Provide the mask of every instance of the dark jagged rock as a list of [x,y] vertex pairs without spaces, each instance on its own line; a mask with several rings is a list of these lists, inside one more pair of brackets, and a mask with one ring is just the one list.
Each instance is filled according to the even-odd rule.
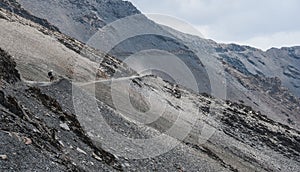
[[[300,146],[299,137],[294,138],[289,134],[292,132],[296,132],[299,136],[300,132],[292,129],[289,126],[283,125],[267,118],[267,117],[258,112],[255,112],[252,108],[244,105],[228,101],[227,102],[231,107],[223,112],[224,115],[221,120],[225,125],[224,130],[227,133],[244,142],[259,142],[264,145],[268,146],[276,151],[281,153],[289,158],[293,158],[294,160],[299,161],[300,153]],[[275,126],[283,129],[276,132],[272,130],[274,129],[267,126]],[[237,130],[240,132],[233,132]],[[243,109],[242,111],[239,109]]]
[[[32,171],[39,170],[80,171],[94,171],[97,169],[111,169],[122,170],[122,168],[114,156],[108,152],[95,145],[82,128],[75,115],[67,113],[55,99],[42,92],[39,87],[28,87],[21,83],[13,90],[8,88],[0,92],[0,131],[1,139],[0,144],[5,146],[1,148],[1,152],[5,152],[9,158],[7,161],[0,161],[0,170]],[[70,126],[70,131],[63,131],[59,125],[63,122]],[[76,150],[76,147],[85,150],[88,154],[84,155]],[[33,144],[29,144],[22,140],[25,138],[29,138]],[[81,164],[82,160],[95,165]],[[20,154],[24,159],[17,158],[16,154]],[[14,166],[13,163],[24,164],[21,166]],[[101,157],[99,160],[93,158],[93,156]],[[34,157],[39,157],[39,160],[34,160]],[[26,148],[29,151],[21,151]]]
[[18,81],[20,81],[20,75],[16,69],[16,64],[13,60],[10,55],[5,52],[4,50],[0,49],[0,80],[2,79],[7,82],[10,83],[14,83]]
[[247,70],[247,68],[245,66],[239,59],[231,57],[227,55],[223,54],[219,55],[230,65],[235,69],[236,69],[242,73],[246,75],[252,74]]

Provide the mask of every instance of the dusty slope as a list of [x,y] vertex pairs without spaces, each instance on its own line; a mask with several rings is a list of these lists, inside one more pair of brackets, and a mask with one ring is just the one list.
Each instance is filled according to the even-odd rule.
[[[66,79],[45,87],[33,87],[19,82],[14,85],[5,84],[5,89],[1,89],[1,131],[3,148],[0,154],[8,156],[6,160],[0,160],[2,170],[35,170],[39,171],[48,170],[96,171],[102,170],[147,171],[160,170],[176,171],[174,170],[193,171],[294,171],[299,168],[299,132],[275,122],[243,105],[219,100],[191,93],[181,88],[182,99],[177,99],[169,92],[171,85],[158,78],[152,77],[129,79],[133,102],[140,102],[141,98],[148,100],[151,105],[156,104],[144,96],[150,93],[159,97],[161,106],[153,106],[158,109],[166,105],[166,111],[154,122],[144,125],[136,123],[136,117],[127,115],[127,108],[115,111],[113,106],[109,107],[104,100],[98,103],[99,108],[86,107],[86,116],[82,116],[75,108],[71,83]],[[125,143],[113,144],[116,140],[108,140],[93,134],[100,134],[103,128],[99,125],[101,118],[94,116],[95,110],[102,114],[106,123],[121,135],[127,138],[154,138],[163,133],[172,137],[168,138],[175,141],[179,139],[176,147],[168,152],[155,157],[136,160],[131,160],[119,156],[119,146],[126,150],[138,148],[133,141],[125,147],[121,146]],[[174,123],[179,112],[183,112],[184,117],[178,121],[184,122],[191,119],[185,116],[195,115],[197,120],[191,131],[184,140],[178,138],[180,132],[184,131],[184,125],[177,125],[181,123]],[[215,129],[213,134],[207,142],[198,142],[199,138],[205,136],[205,126]],[[84,106],[90,98],[88,94],[76,89],[80,99],[87,100],[81,104]],[[100,100],[109,91],[101,84],[96,86],[103,96],[98,95]],[[190,113],[189,103],[200,110],[198,115]],[[143,103],[132,103],[136,108],[140,110],[145,108]],[[165,132],[173,125],[182,129]],[[126,90],[118,89],[119,95],[126,94]],[[118,86],[127,80],[120,80]],[[157,114],[149,114],[156,118]],[[17,156],[23,156],[21,161]],[[104,81],[103,85],[110,84]]]
[[[124,64],[108,55],[104,54],[86,46],[80,42],[70,38],[58,32],[50,30],[40,25],[20,17],[5,10],[1,9],[0,14],[4,19],[0,19],[1,25],[0,35],[2,40],[0,46],[5,50],[12,55],[14,59],[17,63],[17,67],[20,71],[23,78],[27,80],[40,81],[47,81],[47,72],[52,69],[58,74],[70,78],[76,78],[79,80],[83,80],[87,81],[96,78],[110,77],[117,71],[125,76],[135,74],[132,70],[128,69]],[[77,64],[80,64],[77,69],[77,73],[74,73],[74,69]],[[103,71],[107,73],[107,75],[102,75]]]
[[[198,85],[200,92],[211,92],[207,75],[200,61],[194,53],[179,40],[177,40],[171,35],[154,22],[148,19],[142,14],[128,1],[114,0],[89,0],[83,1],[65,0],[61,1],[35,0],[26,1],[18,0],[17,2],[26,10],[39,17],[47,20],[52,24],[56,26],[64,33],[77,39],[87,43],[91,46],[100,50],[100,51],[107,52],[102,48],[107,46],[113,46],[109,53],[121,60],[123,60],[131,55],[144,50],[155,49],[164,51],[177,56],[190,68],[199,84]],[[101,32],[104,32],[104,38],[99,40],[96,44],[90,42],[93,37],[101,37]],[[105,29],[102,28],[112,23],[117,24]],[[126,20],[121,20],[129,16],[136,16]],[[124,42],[117,42],[115,45],[112,40],[119,40]],[[122,36],[130,36],[123,41]],[[161,62],[167,64],[168,61]]]
[[[62,80],[50,85],[42,87],[37,87],[28,85],[20,81],[11,86],[3,80],[0,93],[0,107],[1,121],[0,125],[1,141],[1,155],[0,166],[3,171],[11,170],[16,171],[43,171],[47,170],[54,171],[94,171],[135,170],[142,170],[143,167],[147,170],[167,169],[172,171],[184,168],[198,170],[200,169],[217,171],[226,170],[213,159],[207,159],[208,155],[199,156],[195,156],[196,152],[187,146],[182,145],[166,155],[160,157],[141,160],[130,160],[115,156],[108,152],[102,149],[102,143],[98,141],[93,142],[89,137],[79,121],[80,117],[76,117],[72,102],[72,84],[67,80]],[[110,116],[110,120],[118,123],[117,128],[122,128],[126,123],[135,130],[128,131],[133,135],[140,135],[151,136],[153,133],[133,123],[122,118],[122,116],[101,102],[101,111]],[[9,70],[15,70],[15,64],[9,55],[1,56],[1,59],[8,59]],[[8,81],[19,77],[18,72],[14,75],[10,75],[6,73],[1,73],[1,78],[9,78]],[[184,163],[189,158],[189,164]]]

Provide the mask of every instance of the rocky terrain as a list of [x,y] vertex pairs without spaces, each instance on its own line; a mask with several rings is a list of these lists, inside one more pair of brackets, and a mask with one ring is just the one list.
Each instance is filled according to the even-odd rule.
[[12,59],[9,54],[7,54],[4,50],[0,49],[1,61],[0,60],[1,66],[0,75],[2,80],[6,81],[8,83],[14,83],[20,81],[20,75],[16,69],[15,70],[16,64]]
[[[171,85],[156,77],[148,76],[132,80],[131,89],[134,94],[143,93],[140,97],[134,95],[134,99],[146,98],[142,95],[150,92],[163,98],[160,103],[166,105],[167,109],[159,119],[145,126],[137,125],[134,121],[126,119],[126,112],[121,113],[116,111],[114,106],[107,104],[99,98],[99,109],[107,123],[120,134],[127,137],[143,138],[154,137],[161,132],[165,132],[174,122],[174,117],[179,111],[183,111],[185,116],[196,115],[196,121],[188,135],[182,140],[176,137],[181,134],[170,133],[171,139],[179,139],[178,145],[168,152],[152,158],[133,160],[118,156],[117,146],[94,136],[91,132],[96,134],[99,126],[95,125],[87,126],[86,121],[100,120],[94,117],[76,115],[74,105],[72,90],[72,83],[68,80],[64,79],[47,86],[29,85],[19,80],[19,73],[13,75],[1,74],[2,78],[9,78],[2,81],[1,98],[1,124],[1,171],[43,171],[47,170],[70,171],[134,171],[139,170],[199,171],[296,171],[300,165],[299,158],[299,132],[289,127],[275,122],[249,107],[242,104],[219,100],[206,95],[199,95],[186,91],[181,88],[183,101],[179,101],[169,92]],[[214,129],[213,136],[206,142],[199,144],[198,139],[202,137],[204,124]],[[102,98],[108,90],[104,87],[107,83],[99,82],[97,86],[102,93]],[[192,113],[188,103],[200,110],[198,114]],[[137,103],[135,107],[140,106],[139,110],[148,105]],[[11,84],[5,81],[15,80],[18,81]],[[12,71],[15,65],[10,59]],[[86,113],[93,114],[93,108]],[[128,149],[136,146],[132,144]],[[115,151],[116,155],[109,153]],[[121,79],[118,83],[122,85]],[[121,94],[123,90],[118,90]]]
[[[125,16],[140,13],[127,1],[44,1],[4,1],[0,2],[0,88],[0,171],[292,171],[298,171],[300,164],[299,99],[296,94],[298,90],[287,85],[293,79],[293,86],[297,86],[298,52],[297,47],[290,48],[274,49],[265,52],[249,47],[234,45],[224,45],[185,34],[157,25],[142,16],[131,19],[132,24],[150,26],[150,30],[161,33],[168,31],[169,38],[150,35],[145,37],[130,39],[117,46],[112,52],[117,58],[84,43],[86,38],[81,36],[90,30],[91,35],[96,29]],[[160,47],[171,52],[180,51],[179,56],[192,69],[201,76],[200,93],[188,88],[184,84],[179,86],[180,98],[176,98],[172,92],[174,83],[155,75],[138,75],[134,67],[120,61],[126,55],[149,48]],[[63,22],[39,12],[40,7],[50,7],[53,4],[60,17],[65,15],[71,18],[79,28],[93,26],[94,30],[90,29],[69,32]],[[227,95],[221,97],[214,87],[227,80]],[[47,73],[52,68],[55,72],[56,82],[48,82]],[[91,12],[99,17],[82,17],[82,10],[85,14]],[[62,13],[66,7],[76,14],[72,15]],[[201,84],[209,80],[213,85],[206,87]],[[283,63],[283,56],[289,56]],[[244,55],[254,53],[248,58]],[[135,47],[138,42],[143,44]],[[272,71],[278,68],[278,73]],[[275,58],[270,60],[269,55]]]
[[[281,50],[277,50],[274,48],[265,52],[261,50],[247,46],[242,46],[234,44],[218,44],[212,40],[208,40],[193,36],[181,33],[168,27],[163,27],[167,30],[181,40],[196,53],[203,63],[210,76],[210,80],[214,82],[214,84],[222,84],[221,80],[226,83],[224,88],[228,90],[225,98],[236,102],[241,101],[250,106],[262,112],[272,119],[299,129],[299,100],[298,91],[300,90],[290,84],[292,83],[296,83],[297,73],[292,73],[289,78],[284,74],[289,65],[293,69],[299,68],[299,61],[296,57],[298,47],[284,48]],[[270,55],[272,51],[278,51],[277,55]],[[290,53],[280,52],[287,49],[291,50]]]
[[[211,41],[169,30],[156,24],[145,17],[129,2],[116,0],[106,0],[98,1],[90,0],[77,2],[71,0],[67,0],[56,2],[45,0],[16,0],[22,7],[40,18],[46,19],[64,33],[84,42],[89,42],[89,40],[98,30],[97,28],[102,28],[118,20],[129,16],[138,15],[137,19],[129,19],[128,24],[119,28],[114,24],[111,26],[115,29],[113,34],[118,36],[122,33],[126,33],[130,35],[128,30],[133,30],[138,33],[142,30],[143,35],[136,35],[115,46],[111,53],[122,60],[130,55],[143,50],[152,49],[157,49],[174,53],[180,57],[189,67],[194,69],[194,75],[203,77],[203,69],[201,65],[196,66],[194,65],[204,63],[204,59],[196,53],[208,52],[204,55],[210,58],[219,58],[232,65],[243,73],[249,75],[253,75],[257,74],[266,77],[279,77],[284,87],[288,88],[295,96],[300,97],[299,86],[300,86],[299,71],[300,62],[299,61],[300,51],[299,47],[288,47],[280,49],[273,48],[264,52],[258,49],[247,46],[241,46],[233,44],[228,45],[224,44],[218,44],[213,41]],[[103,24],[94,25],[94,21],[103,21]],[[73,33],[73,29],[77,29],[76,34]],[[68,14],[71,10],[73,14]],[[133,20],[139,20],[135,23]],[[94,48],[102,48],[97,46]]]
[[[198,84],[197,91],[211,94],[222,99],[228,99],[236,102],[243,101],[247,105],[252,107],[266,114],[270,118],[277,121],[299,129],[299,108],[289,110],[285,107],[295,106],[287,102],[282,102],[274,99],[265,92],[264,83],[259,84],[259,88],[253,90],[239,82],[245,77],[255,80],[256,76],[265,81],[269,81],[268,85],[272,85],[272,81],[277,77],[280,81],[280,87],[286,88],[288,93],[280,97],[278,92],[277,99],[285,99],[290,95],[299,101],[299,86],[300,82],[299,75],[299,47],[294,47],[278,49],[273,48],[265,52],[252,47],[233,44],[219,44],[211,40],[208,40],[191,35],[184,34],[164,26],[161,26],[148,19],[129,2],[116,0],[98,1],[90,0],[77,2],[69,0],[54,2],[46,0],[39,1],[35,0],[16,0],[16,3],[34,15],[47,20],[61,31],[68,35],[84,42],[90,46],[113,55],[119,59],[123,60],[138,52],[150,50],[159,50],[167,52],[174,55],[184,62],[186,66],[190,69]],[[238,71],[239,75],[226,72],[225,68],[231,68]],[[98,21],[103,21],[102,24],[95,25]],[[168,60],[159,62],[169,64]],[[116,42],[110,41],[121,39],[120,42]],[[225,93],[217,91],[226,89]],[[224,68],[224,62],[228,66]],[[73,14],[69,14],[71,10]],[[75,33],[73,29],[77,29]],[[113,46],[107,50],[109,46]],[[139,65],[143,65],[142,61]],[[98,16],[93,18],[94,15]]]

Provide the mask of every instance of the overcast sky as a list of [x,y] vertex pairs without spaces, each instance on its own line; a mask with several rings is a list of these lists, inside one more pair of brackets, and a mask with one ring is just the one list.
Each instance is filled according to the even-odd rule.
[[272,47],[276,47],[300,45],[300,0],[129,0],[141,11],[144,13],[155,13],[172,16],[191,24],[195,28],[206,38],[212,39],[218,42],[231,42],[250,45],[265,50]]

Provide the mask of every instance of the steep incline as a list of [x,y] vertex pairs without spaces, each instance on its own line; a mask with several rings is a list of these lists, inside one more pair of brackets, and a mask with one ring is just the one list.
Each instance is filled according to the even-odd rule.
[[[85,132],[81,126],[75,115],[63,109],[56,99],[50,96],[39,88],[26,85],[21,81],[18,72],[15,68],[15,63],[6,52],[1,50],[0,61],[0,65],[1,69],[6,69],[6,72],[0,74],[0,81],[1,85],[0,94],[0,134],[1,138],[0,143],[1,148],[0,153],[0,171],[92,171],[96,171],[100,169],[105,170],[121,170],[121,164],[117,162],[113,155],[94,145],[92,141],[87,137]],[[12,73],[7,73],[9,71]]]
[[[197,55],[186,46],[179,40],[177,40],[171,35],[155,23],[148,19],[143,15],[128,1],[114,0],[88,0],[82,1],[66,0],[60,1],[38,0],[18,0],[22,7],[37,16],[46,19],[61,30],[64,33],[77,39],[87,43],[100,51],[107,52],[102,48],[107,45],[112,47],[108,53],[122,60],[133,54],[141,51],[154,49],[164,51],[177,56],[182,60],[191,71],[199,84],[198,85],[200,92],[211,92],[208,76]],[[120,39],[121,35],[129,36],[129,38],[124,40],[121,39],[116,45],[110,45],[112,40],[116,40]],[[96,44],[88,42],[96,32],[99,35],[95,35],[100,38]],[[112,23],[115,23],[111,27],[104,29],[99,29]],[[101,39],[101,32],[110,37]],[[121,20],[128,16],[132,16],[127,20]],[[161,63],[168,63],[168,60]],[[135,14],[140,14],[137,16],[133,17]]]
[[[87,46],[80,42],[62,34],[44,27],[29,20],[27,20],[5,10],[0,9],[0,15],[4,19],[0,19],[1,26],[0,33],[1,38],[0,47],[10,53],[17,64],[17,67],[20,72],[23,79],[37,81],[44,81],[48,80],[46,73],[52,69],[59,75],[70,78],[75,78],[78,80],[90,81],[99,78],[108,78],[112,76],[117,72],[125,76],[131,75],[135,73],[121,62],[112,57]],[[76,73],[75,73],[74,69],[77,64]]]
[[[0,54],[0,68],[7,69],[0,73],[1,78],[0,103],[0,170],[25,171],[155,171],[163,170],[172,171],[297,171],[300,166],[299,158],[300,154],[300,135],[299,131],[270,119],[262,113],[256,111],[242,103],[236,103],[215,98],[207,94],[197,94],[179,85],[180,99],[175,97],[172,93],[173,84],[155,76],[133,77],[128,77],[134,74],[126,65],[112,57],[85,46],[81,43],[62,34],[50,30],[14,14],[1,9],[0,30],[1,38],[0,47],[7,51]],[[263,88],[270,87],[271,95],[273,89],[281,89],[276,81],[273,85],[267,80],[262,79],[252,80],[238,71],[228,67],[228,73],[244,79],[240,83],[251,88],[258,83],[266,83]],[[50,84],[33,84],[22,81],[15,68],[19,69],[22,78],[45,82],[49,66],[55,69],[56,73],[64,78]],[[154,157],[148,157],[147,153],[159,150],[157,146],[168,146],[176,143],[175,147],[166,152]],[[143,149],[135,140],[141,140],[147,143],[158,136],[162,137],[154,145],[146,144],[147,148]],[[137,154],[140,159],[131,159],[119,155],[124,153],[130,156],[132,150],[138,150]],[[102,79],[106,82],[85,82],[97,78],[94,71],[101,70],[98,79]],[[119,73],[127,77],[120,79],[109,79],[115,73]],[[65,69],[73,69],[77,68],[77,74]],[[81,82],[81,88],[71,84]],[[108,137],[112,133],[117,133],[116,137]],[[78,61],[77,66],[73,66],[74,62]],[[260,90],[260,86],[253,88]],[[94,93],[95,97],[90,96]]]
[[[5,145],[1,151],[0,170],[43,170],[100,171],[106,170],[113,171],[138,171],[143,170],[150,171],[164,169],[170,171],[182,170],[191,171],[294,171],[299,168],[299,157],[300,133],[286,126],[276,123],[263,115],[242,104],[219,100],[206,95],[198,95],[187,91],[183,88],[179,88],[182,95],[181,99],[176,98],[170,93],[172,85],[159,78],[151,76],[146,76],[139,78],[128,78],[115,81],[118,86],[113,88],[113,92],[118,92],[118,96],[126,95],[128,89],[122,89],[129,80],[131,103],[138,110],[148,109],[148,104],[153,109],[165,107],[158,119],[146,125],[142,125],[135,122],[136,118],[127,114],[127,109],[115,111],[116,107],[109,101],[111,93],[111,83],[104,82],[96,84],[96,95],[99,99],[98,108],[86,107],[88,115],[84,116],[76,111],[73,91],[74,87],[69,81],[64,79],[44,87],[34,87],[20,82],[14,85],[5,84],[0,93],[0,110],[1,120],[0,125],[1,145]],[[125,147],[120,144],[113,144],[116,140],[107,141],[100,134],[101,125],[92,125],[92,121],[99,122],[99,116],[93,116],[95,110],[103,114],[103,119],[111,128],[122,136],[129,138],[149,139],[154,138],[163,133],[170,136],[172,140],[178,139],[178,145],[168,152],[155,157],[136,160],[125,158],[119,156],[118,147],[128,150],[139,148],[133,142]],[[90,98],[88,94],[77,88],[79,96],[84,106]],[[183,140],[178,138],[185,129],[185,122],[193,128]],[[213,131],[207,142],[201,142],[206,136],[206,131]],[[175,132],[167,131],[174,126],[182,129]],[[199,114],[191,113],[193,108],[200,109]],[[150,118],[156,118],[157,114],[148,113]],[[146,95],[152,95],[152,99],[148,99]],[[158,99],[160,106],[156,106]],[[193,125],[193,118],[189,117],[196,117]],[[144,104],[142,100],[148,102]]]

